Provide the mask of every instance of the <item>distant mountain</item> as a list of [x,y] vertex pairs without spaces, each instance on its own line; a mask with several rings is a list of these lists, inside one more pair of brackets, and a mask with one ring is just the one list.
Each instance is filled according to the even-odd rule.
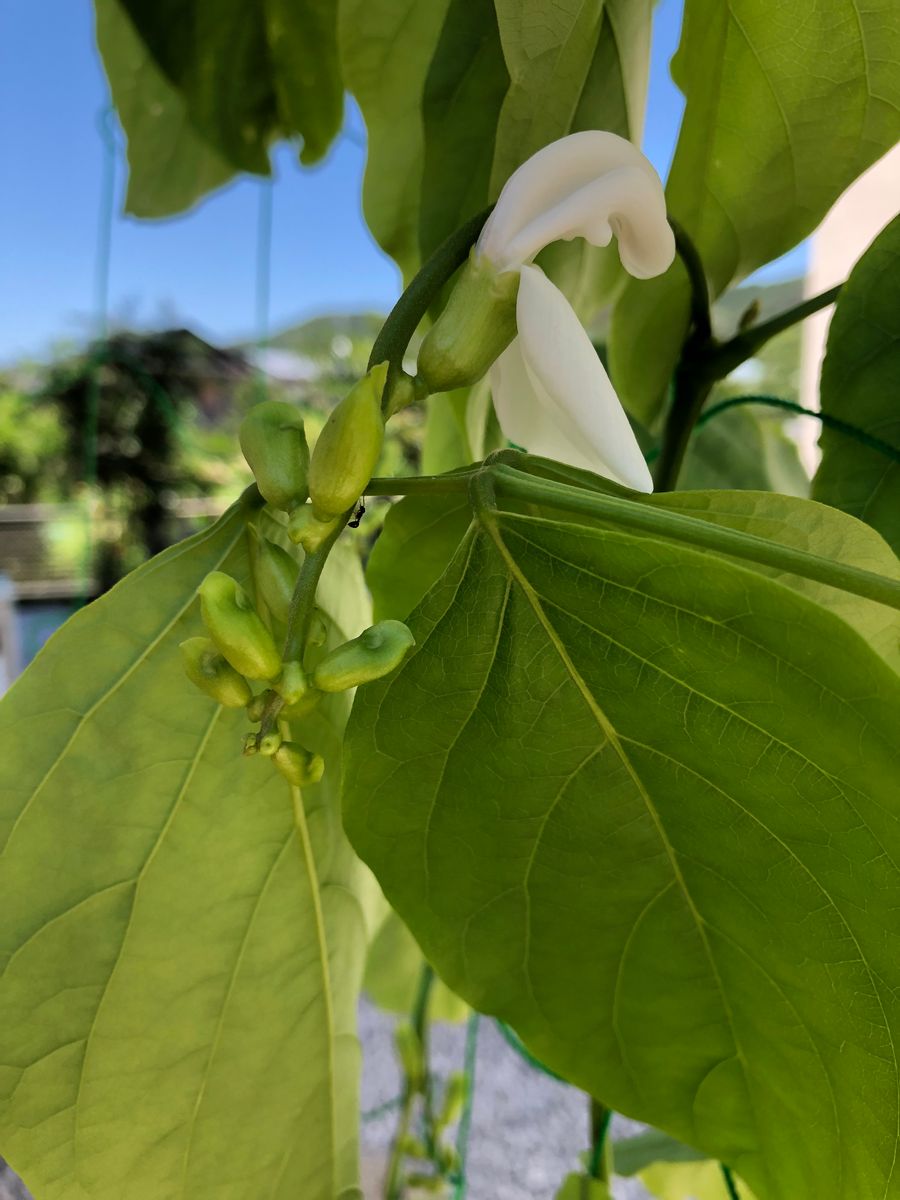
[[312,359],[332,358],[334,338],[340,336],[350,339],[351,343],[359,341],[372,342],[383,324],[385,316],[375,313],[337,314],[319,316],[289,327],[271,337],[268,343],[270,347],[290,351]]

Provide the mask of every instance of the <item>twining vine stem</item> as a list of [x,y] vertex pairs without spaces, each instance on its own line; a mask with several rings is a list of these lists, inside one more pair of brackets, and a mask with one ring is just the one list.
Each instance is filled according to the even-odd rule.
[[466,259],[494,206],[490,205],[464,223],[442,243],[421,268],[395,304],[373,344],[368,364],[368,370],[386,360],[389,364],[388,378],[384,391],[383,408],[386,413],[390,412],[392,395],[401,376],[403,359],[413,334],[444,286]]
[[675,486],[691,435],[712,388],[746,360],[754,356],[763,345],[779,333],[835,302],[843,285],[838,285],[789,309],[769,320],[742,330],[729,340],[720,342],[713,336],[709,287],[700,254],[685,230],[676,221],[671,221],[678,254],[686,270],[690,286],[690,323],[673,379],[671,404],[667,415],[655,477],[657,491],[671,490]]

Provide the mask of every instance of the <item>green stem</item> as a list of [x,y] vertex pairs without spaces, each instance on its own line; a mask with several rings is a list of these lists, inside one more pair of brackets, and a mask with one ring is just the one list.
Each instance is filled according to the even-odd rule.
[[693,429],[714,386],[749,358],[753,357],[767,341],[799,321],[834,302],[840,290],[840,285],[805,301],[767,321],[742,331],[724,343],[717,342],[712,333],[710,294],[701,257],[690,237],[676,222],[670,222],[675,233],[676,249],[687,273],[690,285],[690,325],[673,379],[673,396],[666,418],[654,482],[657,491],[671,490],[675,487]]
[[389,396],[402,372],[403,358],[414,333],[443,286],[464,262],[492,210],[493,204],[471,218],[444,241],[421,268],[395,304],[373,344],[367,370],[386,360],[389,364],[388,382],[384,392],[384,409],[389,412],[390,402]]
[[382,496],[428,494],[466,493],[471,472],[461,472],[448,475],[389,477],[376,477],[371,479],[365,489],[365,496]]
[[717,403],[704,410],[697,423],[698,428],[721,413],[733,408],[751,404],[756,404],[779,409],[796,415],[809,417],[817,420],[825,427],[840,433],[881,454],[895,462],[900,462],[900,448],[894,446],[860,428],[830,414],[807,408],[794,402],[767,395],[747,395],[727,399]]
[[720,1164],[723,1180],[728,1194],[729,1200],[740,1200],[740,1196],[733,1174],[728,1166],[724,1164]]
[[[286,638],[282,658],[282,662],[301,661],[309,633],[318,584],[330,551],[353,513],[351,508],[341,516],[334,529],[315,551],[306,555],[300,569],[289,609]],[[262,714],[258,741],[274,729],[285,701],[274,690]]]
[[590,1107],[591,1153],[588,1168],[590,1178],[604,1182],[609,1182],[610,1174],[609,1156],[607,1152],[609,1130],[613,1112],[602,1103],[591,1098]]
[[477,1055],[477,1045],[480,1026],[480,1015],[473,1011],[470,1015],[467,1022],[464,1066],[467,1083],[465,1100],[457,1134],[457,1152],[459,1156],[459,1167],[453,1200],[465,1200],[467,1189],[467,1170],[468,1150],[475,1090]]
[[640,502],[592,492],[546,480],[534,479],[511,468],[502,466],[491,469],[496,490],[501,495],[551,505],[565,511],[600,519],[619,526],[765,565],[777,570],[805,577],[900,610],[900,582],[878,574],[756,536]]
[[392,1148],[385,1184],[385,1200],[400,1200],[403,1185],[402,1174],[404,1155],[404,1143],[410,1127],[415,1099],[421,1090],[426,1100],[426,1110],[431,1111],[428,1102],[430,1090],[427,1065],[427,1013],[428,1003],[435,978],[433,969],[426,961],[422,968],[410,1017],[410,1022],[420,1044],[425,1065],[422,1081],[405,1078],[399,1120]]
[[711,308],[708,284],[701,257],[694,243],[680,223],[670,218],[669,222],[675,238],[676,251],[684,266],[688,276],[691,292],[691,334],[697,336],[699,340],[709,340],[712,335]]
[[709,347],[713,345],[710,299],[708,284],[699,252],[685,230],[676,222],[670,222],[675,236],[676,250],[686,270],[690,285],[690,325],[674,375],[672,399],[667,415],[654,482],[657,491],[669,490],[675,486],[691,433],[715,381],[707,369],[706,357]]
[[308,636],[315,603],[316,592],[321,575],[330,552],[353,513],[351,508],[340,517],[334,529],[314,552],[307,554],[300,569],[292,598],[288,616],[287,633],[282,661],[301,661]]
[[654,476],[655,491],[668,491],[674,488],[689,444],[691,435],[716,380],[706,377],[702,357],[685,354],[677,366],[673,383],[673,398],[667,415],[658,462]]
[[723,378],[747,359],[754,357],[764,344],[780,333],[809,316],[832,304],[837,300],[843,285],[839,284],[816,296],[812,297],[760,324],[752,326],[723,343],[717,345],[710,355],[718,379]]

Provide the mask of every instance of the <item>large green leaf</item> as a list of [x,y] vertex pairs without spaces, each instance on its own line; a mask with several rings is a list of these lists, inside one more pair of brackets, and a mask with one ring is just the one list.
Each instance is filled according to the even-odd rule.
[[[370,999],[385,1011],[407,1015],[411,1013],[415,1004],[425,960],[409,929],[395,911],[388,909],[370,944],[364,979],[364,987]],[[430,1019],[455,1023],[465,1020],[469,1010],[467,1005],[450,991],[439,978],[434,980],[428,999],[428,1014]]]
[[301,739],[327,756],[324,783],[300,796],[264,760],[239,757],[244,714],[221,710],[183,679],[177,643],[201,630],[194,588],[215,567],[245,575],[247,503],[241,503],[208,531],[156,558],[66,624],[1,703],[3,754],[0,764],[0,909],[3,913],[0,960],[0,1147],[40,1200],[204,1200],[246,1200],[247,1195],[318,1200],[358,1196],[356,1150],[358,1049],[354,1011],[365,951],[365,928],[358,896],[360,868],[342,835],[335,793],[346,701],[339,696],[297,731]]
[[[220,172],[246,171],[269,174],[269,144],[280,136],[302,138],[301,161],[311,163],[321,158],[341,126],[343,90],[337,51],[337,0],[264,0],[260,4],[207,0],[97,0],[101,48],[117,107],[123,104],[122,121],[129,135],[129,159],[133,173],[129,191],[130,208],[140,215],[163,216],[194,202],[204,188],[218,185]],[[169,169],[165,154],[167,137],[176,169],[174,182],[167,186],[153,175]],[[136,62],[140,75],[131,74]]]
[[[642,1171],[639,1177],[650,1194],[658,1200],[730,1200],[731,1195],[722,1173],[720,1165],[714,1162],[698,1163],[656,1163]],[[743,1181],[737,1181],[739,1200],[754,1200]]]
[[[900,580],[900,562],[882,538],[863,523],[824,505],[777,494],[723,490],[657,494],[645,502],[652,506],[665,508],[758,536],[773,542]],[[873,649],[900,672],[900,630],[896,613],[879,603],[806,578],[756,565],[755,569],[796,589],[837,614],[865,638]]]
[[366,577],[372,593],[376,619],[405,619],[445,570],[470,523],[469,505],[465,496],[447,495],[409,497],[392,506],[367,564]]
[[642,1133],[615,1142],[613,1146],[613,1161],[616,1174],[627,1176],[633,1175],[658,1162],[669,1163],[701,1161],[704,1157],[692,1148],[672,1138],[658,1130],[649,1129]]
[[[888,225],[860,260],[842,292],[830,328],[821,381],[821,405],[824,412],[857,426],[900,450],[900,216]],[[822,460],[813,485],[813,496],[855,515],[875,528],[900,552],[900,462],[837,431],[824,428],[821,436]]]
[[[900,137],[900,31],[895,0],[783,0],[686,0],[681,44],[672,65],[673,76],[686,97],[686,108],[667,188],[669,213],[680,221],[698,247],[714,294],[790,249],[813,230],[841,192]],[[663,277],[649,281],[630,281],[614,312],[610,342],[610,366],[619,394],[634,414],[648,424],[659,412],[688,321],[688,283],[683,267],[678,261]]]
[[744,488],[766,490],[802,497],[809,494],[809,478],[800,460],[796,444],[784,433],[782,420],[758,415],[747,407],[739,407],[718,414],[693,434],[679,478],[679,487],[686,489],[711,488]]
[[729,1163],[767,1200],[882,1198],[896,1186],[900,1078],[895,1048],[900,1022],[896,908],[900,887],[900,825],[896,800],[898,677],[846,622],[791,588],[722,559],[656,540],[504,513],[477,519],[451,565],[411,618],[419,649],[395,677],[359,694],[349,727],[344,819],[352,840],[448,984],[475,1007],[508,1020],[542,1061],[617,1110],[644,1120]]
[[[440,0],[424,5],[395,0],[342,0],[340,10],[341,46],[346,82],[360,104],[368,128],[369,152],[364,194],[365,217],[378,241],[409,276],[442,239],[497,195],[511,171],[545,143],[579,128],[609,128],[639,139],[649,60],[650,0],[606,0],[605,4],[568,0],[548,10],[533,1],[524,5],[503,0],[474,6],[466,0]],[[582,247],[566,255],[589,277],[603,259],[594,255],[590,268],[581,265]]]
[[95,0],[96,35],[118,117],[127,136],[129,169],[126,209],[137,217],[156,217],[187,208],[231,178],[235,169],[202,140],[189,121],[183,99],[151,57],[119,0]]

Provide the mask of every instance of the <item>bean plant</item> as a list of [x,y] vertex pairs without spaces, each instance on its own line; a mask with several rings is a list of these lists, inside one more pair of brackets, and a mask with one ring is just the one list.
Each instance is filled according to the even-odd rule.
[[[783,1200],[884,1200],[900,1194],[900,792],[898,788],[900,463],[900,217],[879,233],[843,284],[775,315],[750,310],[734,329],[714,325],[715,299],[811,234],[839,195],[900,138],[900,33],[895,0],[687,0],[672,74],[687,103],[666,187],[640,150],[654,9],[651,0],[268,0],[95,0],[97,38],[129,153],[128,211],[149,219],[185,210],[239,173],[267,174],[273,140],[295,139],[305,165],[320,160],[341,130],[346,92],[364,116],[369,148],[362,204],[371,232],[403,273],[402,294],[373,343],[367,373],[341,398],[312,448],[296,407],[263,399],[244,418],[239,442],[256,481],[212,527],[153,558],[65,624],[0,704],[0,1149],[40,1200],[348,1200],[362,1196],[358,1161],[361,987],[394,1011],[404,1081],[384,1195],[465,1194],[466,1177],[452,1130],[472,1122],[470,1074],[435,1080],[427,1056],[430,1017],[495,1019],[527,1058],[586,1093],[585,1155],[559,1183],[559,1200],[612,1197],[614,1174],[638,1174],[657,1196]],[[778,397],[734,397],[708,488],[696,446],[723,407],[717,386],[778,334],[836,300],[815,412]],[[780,492],[773,464],[786,453],[780,421],[758,419],[762,403],[820,427],[821,460],[807,496]],[[427,409],[427,474],[379,476],[385,424],[413,404]],[[366,506],[392,504],[365,565],[347,526],[366,526]],[[648,1125],[641,1137],[609,1143],[613,1112]]]

